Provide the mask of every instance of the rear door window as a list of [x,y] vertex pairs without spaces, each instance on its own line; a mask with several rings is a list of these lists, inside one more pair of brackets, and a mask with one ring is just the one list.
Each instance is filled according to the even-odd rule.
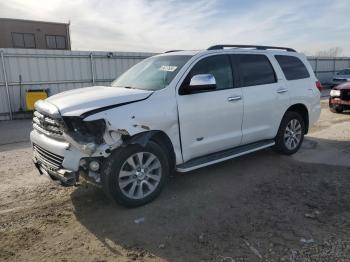
[[277,55],[275,57],[281,68],[287,80],[293,80],[309,78],[311,76],[310,75],[306,67],[302,61],[298,58],[293,56]]
[[237,66],[239,77],[240,87],[252,86],[270,84],[276,82],[276,77],[275,72],[269,60],[265,55],[255,54],[236,54],[231,56],[234,62]]

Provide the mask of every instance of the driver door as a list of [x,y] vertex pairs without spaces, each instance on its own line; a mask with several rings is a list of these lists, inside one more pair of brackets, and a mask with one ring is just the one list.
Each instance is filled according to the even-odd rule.
[[[179,117],[180,133],[184,162],[194,158],[241,145],[242,133],[243,103],[242,88],[235,88],[234,76],[230,60],[228,55],[214,55],[202,59],[195,64],[181,86],[177,96]],[[187,88],[192,77],[199,74],[211,74],[215,77],[216,83],[216,89],[211,91],[194,92],[180,92]]]

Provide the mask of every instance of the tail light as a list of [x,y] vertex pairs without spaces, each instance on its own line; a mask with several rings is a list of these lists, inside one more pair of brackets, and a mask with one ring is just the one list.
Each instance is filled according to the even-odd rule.
[[320,92],[321,92],[323,88],[321,82],[320,81],[316,81],[316,86]]

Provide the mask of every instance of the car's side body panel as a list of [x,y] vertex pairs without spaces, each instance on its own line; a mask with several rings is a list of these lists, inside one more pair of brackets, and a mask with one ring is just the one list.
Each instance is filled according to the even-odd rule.
[[[242,128],[242,138],[241,145],[250,143],[266,139],[271,139],[276,136],[281,121],[285,113],[289,107],[295,104],[302,104],[308,109],[310,125],[316,122],[320,114],[320,106],[319,101],[320,97],[320,93],[315,86],[316,78],[311,68],[304,55],[297,53],[289,53],[278,51],[273,52],[269,51],[243,50],[221,50],[220,52],[214,51],[204,55],[200,54],[196,55],[191,62],[192,64],[183,75],[178,84],[176,93],[178,102],[180,105],[182,98],[178,95],[178,91],[183,80],[192,67],[201,59],[210,55],[221,54],[226,54],[230,55],[239,54],[263,54],[268,57],[276,73],[277,83],[239,88],[242,95],[243,107]],[[275,54],[290,55],[295,56],[303,62],[307,68],[311,78],[291,81],[287,81],[279,65],[274,57]],[[231,135],[222,136],[222,140],[218,137],[214,140],[221,150],[227,148],[231,148],[227,145],[237,144],[236,141],[231,141],[225,146],[220,147],[221,142],[224,144],[225,139]],[[201,150],[197,148],[197,152],[186,155],[187,149],[183,150],[184,161],[203,155]],[[179,119],[182,118],[181,114],[190,114],[187,109],[179,113]],[[203,152],[210,153],[216,151],[211,151],[211,145]],[[181,120],[180,122],[180,132],[182,129]],[[235,139],[238,135],[231,134]],[[213,125],[220,123],[213,121]],[[188,100],[195,100],[195,98],[187,99]],[[232,94],[236,91],[233,88]],[[189,145],[181,145],[185,147]],[[188,117],[187,121],[191,120]]]

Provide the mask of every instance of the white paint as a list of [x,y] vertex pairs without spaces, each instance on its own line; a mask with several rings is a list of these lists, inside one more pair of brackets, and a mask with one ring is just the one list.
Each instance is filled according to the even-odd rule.
[[[169,55],[193,54],[193,56],[179,71],[173,80],[166,88],[156,91],[152,91],[98,86],[66,92],[49,98],[45,101],[55,106],[63,116],[79,116],[88,111],[115,104],[126,103],[127,104],[98,112],[87,117],[85,121],[105,119],[108,124],[106,132],[124,130],[132,136],[150,130],[159,130],[164,132],[170,139],[174,148],[177,165],[196,157],[265,139],[272,139],[276,136],[282,117],[289,106],[301,103],[307,107],[311,126],[318,119],[320,112],[320,93],[315,85],[316,79],[304,55],[295,52],[234,49],[225,49],[199,52],[176,52]],[[208,56],[220,54],[233,54],[235,53],[245,53],[264,54],[268,56],[277,74],[278,82],[273,84],[221,90],[187,95],[180,95],[178,91],[182,82],[195,63]],[[304,61],[310,73],[310,78],[292,81],[286,81],[278,65],[273,56],[275,54],[290,55],[298,57]],[[33,130],[32,139],[41,146],[66,158],[71,157],[77,163],[84,154],[77,153],[78,149],[62,150],[57,151],[54,146],[50,145],[50,140]],[[105,157],[109,156],[104,151],[110,145],[102,144],[92,156],[96,156],[99,152]],[[233,97],[240,97],[241,99],[229,100]],[[70,156],[72,151],[76,153],[74,157]],[[70,167],[75,165],[67,160]],[[128,103],[137,100],[143,100],[133,103]]]
[[103,107],[124,103],[136,100],[144,99],[152,93],[151,91],[132,89],[114,87],[100,86],[95,86],[93,87],[81,88],[60,93],[53,96],[49,97],[46,101],[56,106],[59,110],[62,116],[78,116],[86,112]]

